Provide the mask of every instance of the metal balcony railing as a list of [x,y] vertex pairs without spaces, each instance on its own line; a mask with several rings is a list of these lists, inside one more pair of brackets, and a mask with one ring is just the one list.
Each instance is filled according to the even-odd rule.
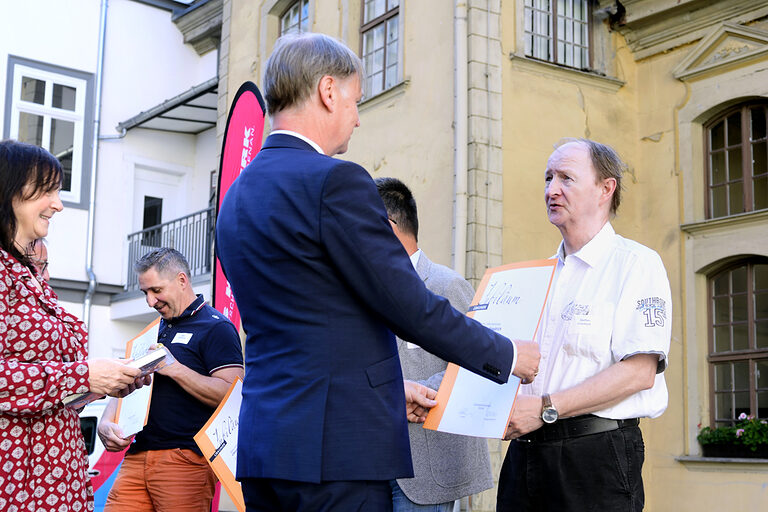
[[212,254],[212,247],[215,223],[215,215],[214,206],[174,220],[145,229],[128,235],[128,270],[126,284],[126,291],[134,291],[139,290],[138,278],[133,269],[133,264],[140,258],[155,249],[162,247],[170,247],[176,249],[185,256],[190,266],[191,278],[211,272]]

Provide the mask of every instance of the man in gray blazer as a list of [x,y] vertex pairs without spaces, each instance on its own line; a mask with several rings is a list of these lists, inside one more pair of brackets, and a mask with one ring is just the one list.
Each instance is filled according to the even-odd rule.
[[[486,439],[449,434],[423,429],[421,424],[409,423],[410,444],[415,478],[391,480],[394,512],[428,511],[453,512],[454,500],[491,488],[493,483]],[[400,181],[394,178],[379,178],[375,180],[394,232],[403,245],[420,277],[429,290],[448,299],[453,307],[462,312],[466,312],[474,295],[474,289],[464,278],[450,268],[431,262],[418,246],[418,220],[416,203],[410,190]],[[434,389],[438,389],[447,365],[445,361],[412,344],[397,337],[398,350],[404,378],[417,381]]]

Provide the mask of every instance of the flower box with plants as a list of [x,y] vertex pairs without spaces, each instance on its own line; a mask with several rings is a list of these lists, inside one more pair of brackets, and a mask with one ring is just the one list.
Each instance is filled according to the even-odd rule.
[[768,420],[760,419],[741,413],[735,425],[712,428],[707,426],[701,429],[697,438],[702,447],[704,456],[709,457],[742,458],[763,458],[768,459]]

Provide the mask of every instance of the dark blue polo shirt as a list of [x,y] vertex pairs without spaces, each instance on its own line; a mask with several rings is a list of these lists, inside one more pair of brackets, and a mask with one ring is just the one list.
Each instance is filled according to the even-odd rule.
[[[214,372],[223,368],[244,366],[239,335],[233,324],[222,314],[205,303],[202,295],[198,295],[196,300],[179,316],[168,321],[160,320],[158,341],[164,345],[179,362],[200,374],[208,376]],[[129,453],[151,450],[185,448],[200,452],[193,438],[216,409],[204,404],[188,393],[172,378],[155,373],[150,408],[147,425],[135,436],[135,440],[129,449]]]

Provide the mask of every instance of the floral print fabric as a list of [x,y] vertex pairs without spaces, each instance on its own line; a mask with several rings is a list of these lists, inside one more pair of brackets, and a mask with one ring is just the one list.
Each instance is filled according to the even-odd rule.
[[7,252],[0,250],[0,510],[4,512],[28,511],[41,512],[93,511],[92,489],[87,475],[88,461],[77,412],[61,405],[61,400],[70,394],[88,391],[87,334],[83,323],[59,307],[56,295],[47,283],[37,284],[31,272]]

